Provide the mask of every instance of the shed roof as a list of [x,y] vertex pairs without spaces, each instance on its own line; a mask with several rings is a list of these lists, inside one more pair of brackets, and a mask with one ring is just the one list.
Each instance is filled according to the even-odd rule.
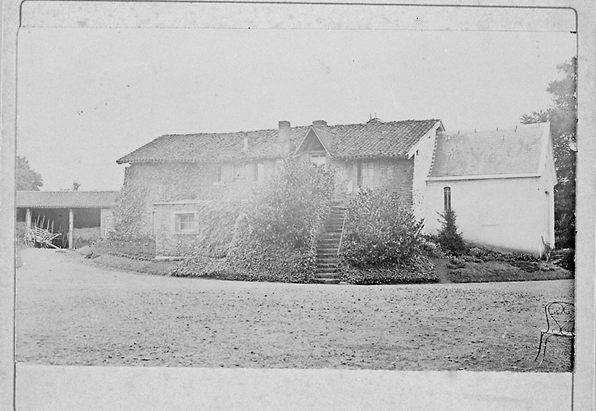
[[66,192],[60,191],[16,191],[16,203],[18,208],[112,208],[115,204],[119,191],[70,191]]
[[519,125],[513,128],[491,131],[476,131],[453,134],[447,134],[443,133],[437,137],[434,160],[429,177],[478,176],[505,175],[519,175],[540,174],[547,146],[550,142],[550,123],[538,123],[527,125]]
[[[277,150],[278,128],[244,132],[186,134],[180,135],[163,135],[117,160],[117,164],[149,162],[216,162],[235,161],[247,159],[278,158]],[[404,157],[414,144],[441,121],[436,119],[430,120],[412,120],[385,122],[378,120],[362,124],[337,125],[327,126],[318,121],[316,126],[299,126],[290,128],[290,140],[294,148],[301,143],[312,128],[324,139],[331,156],[338,158]],[[244,138],[248,139],[248,150],[243,152]]]

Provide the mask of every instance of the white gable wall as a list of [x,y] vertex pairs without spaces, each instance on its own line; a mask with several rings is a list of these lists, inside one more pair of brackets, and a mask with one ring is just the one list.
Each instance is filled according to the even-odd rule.
[[[478,244],[515,251],[525,252],[540,255],[543,251],[542,237],[554,244],[554,206],[552,198],[552,186],[548,189],[549,179],[542,177],[520,178],[504,178],[461,180],[431,180],[427,182],[424,232],[436,235],[441,226],[437,212],[444,212],[443,187],[451,187],[451,206],[455,213],[458,228],[465,240]],[[549,190],[550,195],[544,194]]]
[[412,188],[412,196],[413,212],[416,219],[421,221],[425,216],[425,207],[424,200],[426,189],[426,180],[430,171],[434,153],[437,129],[441,126],[439,122],[432,130],[431,130],[411,149],[410,153],[414,160],[414,164]]

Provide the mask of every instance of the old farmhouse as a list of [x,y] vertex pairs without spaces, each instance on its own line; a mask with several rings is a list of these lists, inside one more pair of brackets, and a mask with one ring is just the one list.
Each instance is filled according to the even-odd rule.
[[[350,196],[364,186],[373,189],[382,187],[392,190],[411,205],[416,218],[425,220],[427,232],[437,231],[437,213],[448,207],[455,208],[464,238],[486,245],[537,253],[542,253],[542,239],[553,244],[554,219],[551,211],[540,220],[523,225],[516,225],[518,209],[509,207],[509,196],[501,197],[502,204],[485,194],[494,183],[507,194],[509,183],[521,196],[517,202],[529,214],[552,209],[552,192],[554,181],[549,125],[525,126],[498,133],[478,134],[478,142],[469,134],[469,144],[465,145],[463,136],[446,136],[443,124],[438,119],[395,121],[386,122],[375,118],[364,124],[330,125],[320,119],[307,126],[292,127],[288,121],[280,121],[277,129],[223,133],[210,133],[162,136],[117,160],[117,164],[129,164],[125,172],[125,185],[136,187],[144,192],[143,232],[156,238],[157,254],[162,256],[175,255],[189,235],[200,236],[201,228],[197,210],[212,201],[233,201],[245,198],[254,187],[277,173],[285,157],[296,156],[322,166],[333,166],[336,171],[336,196]],[[531,173],[551,195],[530,196],[523,170],[513,170],[508,177],[499,174],[509,168],[508,164],[526,164],[529,158],[542,166]],[[473,216],[493,209],[499,210],[491,218],[499,223],[489,230]],[[445,164],[458,160],[457,150],[477,159],[458,166]],[[519,240],[508,242],[499,241],[514,236]],[[474,181],[483,188],[475,194]],[[490,199],[491,208],[487,208],[482,201]],[[517,161],[509,157],[523,155]],[[538,224],[529,231],[528,224]]]

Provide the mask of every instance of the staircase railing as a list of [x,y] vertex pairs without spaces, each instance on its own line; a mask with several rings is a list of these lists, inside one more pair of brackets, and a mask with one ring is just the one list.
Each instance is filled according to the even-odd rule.
[[337,256],[341,255],[340,254],[341,249],[343,241],[344,234],[346,222],[348,214],[348,210],[346,209],[344,212],[344,216],[342,224],[342,226],[339,243],[338,245]]

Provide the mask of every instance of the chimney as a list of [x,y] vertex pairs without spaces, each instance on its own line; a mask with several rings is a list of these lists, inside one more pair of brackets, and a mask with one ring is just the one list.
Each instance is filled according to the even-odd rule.
[[278,154],[283,157],[287,157],[290,153],[290,121],[278,121],[278,139],[277,144]]
[[316,120],[311,124],[314,126],[327,126],[327,122],[324,120]]

